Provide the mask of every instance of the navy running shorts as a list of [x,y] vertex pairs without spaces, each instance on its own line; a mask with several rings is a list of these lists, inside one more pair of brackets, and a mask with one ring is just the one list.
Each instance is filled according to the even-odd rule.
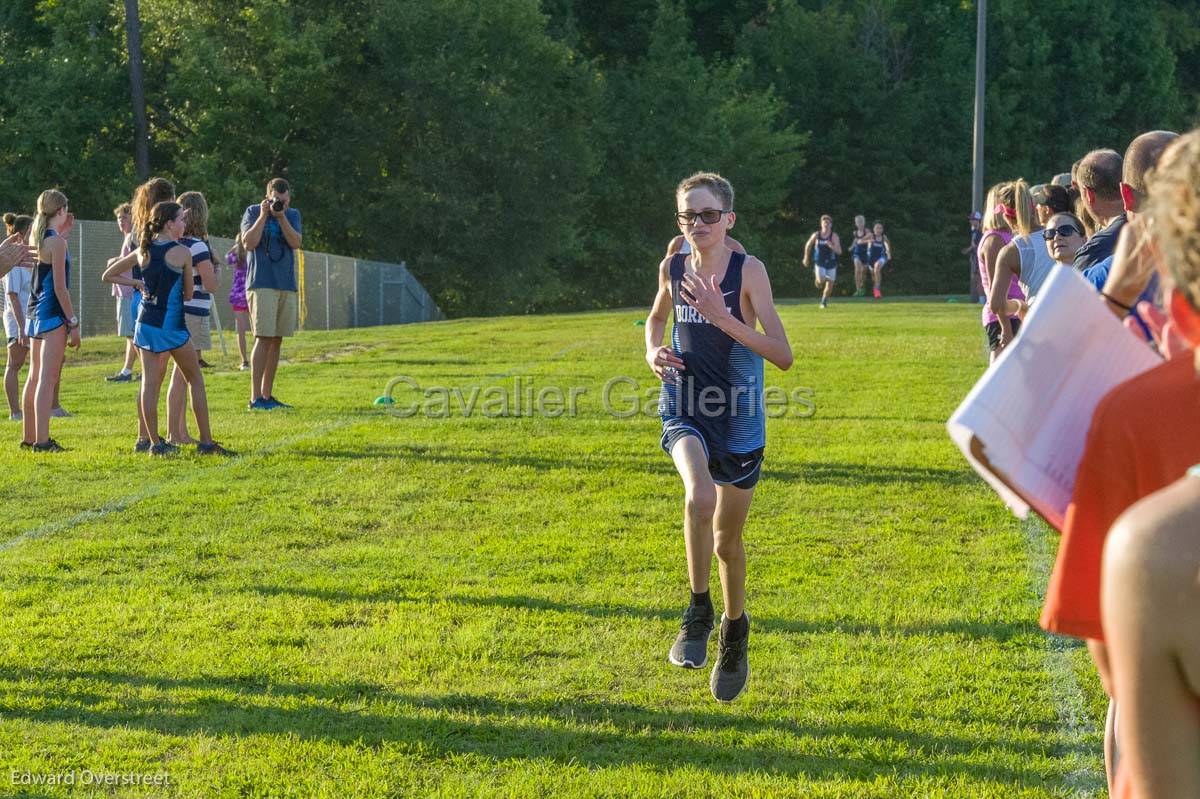
[[699,439],[708,457],[708,469],[715,483],[722,485],[731,485],[744,489],[753,488],[759,480],[765,450],[761,448],[745,453],[725,453],[712,450],[699,430],[688,425],[676,421],[665,423],[660,443],[665,452],[670,455],[674,445],[684,437],[693,436]]

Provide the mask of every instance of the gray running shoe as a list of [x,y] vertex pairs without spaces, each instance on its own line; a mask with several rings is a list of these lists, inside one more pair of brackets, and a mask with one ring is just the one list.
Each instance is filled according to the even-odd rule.
[[53,418],[69,418],[74,415],[60,406],[51,410],[50,415]]
[[714,613],[712,607],[706,607],[691,605],[684,612],[680,630],[669,653],[669,662],[676,666],[695,669],[703,668],[707,661],[707,646],[714,628]]
[[[720,702],[732,702],[742,694],[747,684],[749,675],[748,654],[749,629],[742,639],[728,641],[723,635],[719,635],[719,647],[718,662],[714,665],[710,677],[710,687],[713,697]],[[744,614],[748,625],[750,620],[749,615]]]

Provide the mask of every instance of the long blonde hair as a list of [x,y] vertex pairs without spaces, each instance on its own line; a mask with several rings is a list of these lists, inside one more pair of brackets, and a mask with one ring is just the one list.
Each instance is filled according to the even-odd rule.
[[1015,233],[1021,236],[1029,236],[1036,228],[1036,211],[1028,183],[1022,177],[1012,182],[1013,206],[1016,212]]
[[50,220],[62,209],[68,205],[68,198],[61,192],[50,188],[40,194],[37,201],[37,209],[30,231],[28,242],[31,246],[39,247],[46,231],[49,227]]
[[995,209],[1000,203],[999,195],[1000,191],[1008,183],[999,183],[992,186],[987,192],[981,227],[982,232],[997,230],[1009,230],[1009,224],[1003,213]]
[[[981,229],[985,232],[993,230],[1009,230],[1015,235],[1028,236],[1034,229],[1035,210],[1029,188],[1025,180],[1019,179],[995,184],[988,192]],[[1015,211],[1015,216],[1011,218],[998,208],[1002,205]]]

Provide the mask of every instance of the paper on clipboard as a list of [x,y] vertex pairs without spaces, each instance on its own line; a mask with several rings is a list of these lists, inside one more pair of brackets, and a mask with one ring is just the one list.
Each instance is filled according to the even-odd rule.
[[1058,530],[1062,526],[1095,407],[1112,388],[1163,362],[1159,357],[1125,328],[1081,275],[1069,267],[1057,267],[1048,279],[1016,339],[979,380],[946,424],[950,436],[970,463],[1018,516],[1024,519],[1031,508]]

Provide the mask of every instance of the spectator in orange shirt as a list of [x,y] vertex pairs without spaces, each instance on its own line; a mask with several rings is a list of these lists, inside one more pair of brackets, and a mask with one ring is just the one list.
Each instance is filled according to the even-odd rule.
[[[1102,582],[1104,623],[1111,673],[1109,682],[1120,702],[1120,797],[1200,797],[1200,580],[1200,466],[1194,466],[1186,477],[1137,504],[1114,525],[1105,550]],[[1153,238],[1175,285],[1170,304],[1173,323],[1196,352],[1190,357],[1176,358],[1181,376],[1186,368],[1200,374],[1200,254],[1194,242],[1200,230],[1200,133],[1197,129],[1166,150],[1151,180],[1149,202],[1154,221]],[[1200,416],[1200,405],[1190,408],[1193,431]]]
[[[1040,624],[1050,632],[1086,639],[1106,693],[1113,696],[1101,619],[1101,570],[1104,540],[1116,519],[1135,502],[1167,486],[1200,460],[1200,381],[1189,358],[1174,359],[1118,386],[1103,398],[1095,410],[1077,475],[1072,500],[1067,509],[1057,561],[1049,585]],[[1171,140],[1155,137],[1141,140],[1155,152],[1140,153],[1136,161],[1148,172]],[[1106,760],[1111,778],[1115,758],[1113,730],[1115,707],[1110,704],[1105,740]],[[1117,257],[1125,257],[1130,249],[1121,247]]]

